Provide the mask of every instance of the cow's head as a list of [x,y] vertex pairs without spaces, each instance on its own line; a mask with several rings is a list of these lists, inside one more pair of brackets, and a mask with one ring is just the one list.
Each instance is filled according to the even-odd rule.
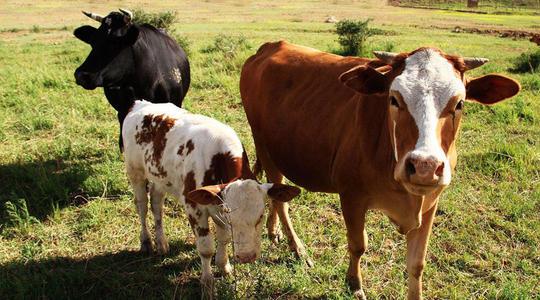
[[74,75],[77,83],[86,89],[92,90],[98,87],[112,87],[121,85],[122,81],[133,72],[134,65],[133,56],[129,49],[136,41],[139,34],[139,30],[137,26],[133,26],[131,21],[132,17],[131,12],[121,9],[120,12],[112,12],[104,18],[93,13],[82,12],[87,16],[101,23],[98,29],[88,25],[79,27],[74,31],[74,35],[82,41],[91,45],[92,49],[88,56],[81,66],[77,68]]
[[261,232],[264,214],[265,204],[265,199],[268,197],[274,200],[285,202],[290,201],[300,193],[299,188],[282,184],[260,184],[254,180],[249,179],[245,180],[237,180],[231,183],[227,184],[207,186],[191,191],[187,196],[189,200],[205,205],[215,205],[219,209],[218,213],[230,227],[233,235],[234,251],[235,259],[241,263],[245,263],[252,262],[260,257],[261,249]]
[[489,60],[481,58],[465,58],[448,55],[437,49],[431,48],[421,48],[410,53],[397,54],[385,52],[375,52],[376,56],[387,65],[376,69],[366,65],[354,68],[342,74],[340,78],[344,84],[363,94],[378,94],[387,96],[389,134],[396,165],[393,178],[400,183],[411,193],[417,195],[426,195],[449,184],[456,158],[455,145],[465,100],[470,100],[490,105],[516,95],[520,89],[520,85],[515,81],[504,76],[493,74],[467,80],[464,76],[464,72],[480,66]]

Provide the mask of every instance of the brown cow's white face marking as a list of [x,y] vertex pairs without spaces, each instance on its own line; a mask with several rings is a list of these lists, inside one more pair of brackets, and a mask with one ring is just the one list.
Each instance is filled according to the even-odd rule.
[[[406,59],[403,72],[394,79],[390,87],[390,95],[397,94],[405,105],[416,125],[418,132],[418,138],[412,150],[409,149],[404,153],[398,149],[400,136],[394,136],[399,133],[402,128],[395,128],[398,124],[393,120],[394,144],[394,150],[399,169],[395,174],[396,180],[403,182],[411,181],[407,178],[411,173],[430,170],[435,173],[430,180],[421,181],[413,183],[425,186],[433,186],[448,185],[451,180],[451,168],[449,160],[441,145],[441,136],[449,136],[441,132],[440,120],[441,115],[448,105],[465,98],[465,87],[453,65],[438,52],[432,49],[426,49],[415,53]],[[452,133],[451,138],[455,138]]]

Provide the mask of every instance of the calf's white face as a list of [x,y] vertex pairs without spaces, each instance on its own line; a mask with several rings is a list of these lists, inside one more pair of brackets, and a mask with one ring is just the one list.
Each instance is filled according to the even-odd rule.
[[290,201],[300,193],[299,188],[281,184],[260,184],[254,180],[249,179],[247,180],[237,180],[225,185],[220,185],[206,186],[193,191],[188,194],[189,199],[200,204],[207,205],[216,205],[221,218],[231,230],[234,247],[234,256],[236,260],[242,263],[252,262],[260,257],[261,251],[261,242],[262,228],[265,206],[265,200],[269,197],[275,200],[286,202]]

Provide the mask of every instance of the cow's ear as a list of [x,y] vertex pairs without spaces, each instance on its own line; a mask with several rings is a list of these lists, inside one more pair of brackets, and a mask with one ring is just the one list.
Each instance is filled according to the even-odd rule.
[[352,89],[360,93],[364,94],[368,94],[383,93],[387,91],[389,86],[389,81],[386,76],[373,68],[368,66],[358,66],[347,71],[340,75],[339,79],[343,84]]
[[129,46],[133,45],[136,41],[138,37],[139,33],[139,29],[135,26],[130,26],[126,33],[122,38],[122,43],[127,46]]
[[98,31],[96,28],[88,25],[83,26],[79,27],[74,31],[74,36],[81,40],[82,41],[88,44],[92,44],[93,40],[94,41]]
[[209,186],[205,186],[198,189],[192,191],[187,194],[187,199],[202,205],[218,205],[223,203],[220,193],[224,186],[225,185],[213,185]]
[[473,100],[483,104],[493,104],[516,95],[520,90],[520,84],[516,81],[510,78],[501,75],[492,74],[470,80],[466,83],[466,93],[467,99]]
[[267,190],[267,195],[273,200],[284,202],[288,202],[292,200],[292,199],[300,194],[300,189],[297,187],[283,184],[275,183],[269,183],[267,184],[263,184],[263,190]]

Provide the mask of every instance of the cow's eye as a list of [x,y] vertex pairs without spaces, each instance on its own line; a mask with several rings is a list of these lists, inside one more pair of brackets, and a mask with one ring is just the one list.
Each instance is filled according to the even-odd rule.
[[391,105],[396,107],[399,108],[399,104],[397,100],[394,96],[391,96],[390,99],[390,103]]
[[462,100],[460,100],[457,104],[455,108],[455,110],[462,110],[463,108],[464,101]]

